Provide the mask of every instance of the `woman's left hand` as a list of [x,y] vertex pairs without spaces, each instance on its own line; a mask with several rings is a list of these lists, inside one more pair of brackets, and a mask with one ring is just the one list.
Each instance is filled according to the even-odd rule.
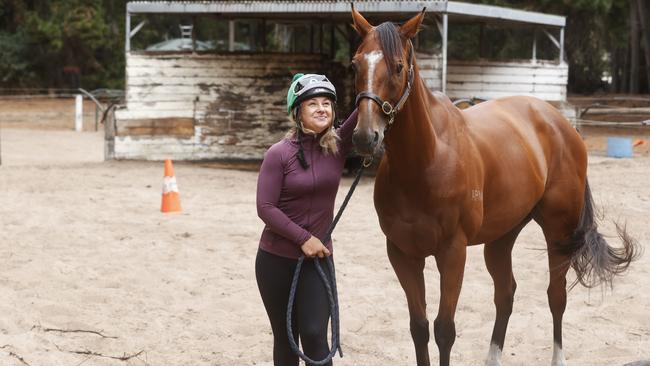
[[317,237],[311,236],[301,247],[301,248],[306,257],[316,257],[323,258],[330,255],[330,251],[322,243]]

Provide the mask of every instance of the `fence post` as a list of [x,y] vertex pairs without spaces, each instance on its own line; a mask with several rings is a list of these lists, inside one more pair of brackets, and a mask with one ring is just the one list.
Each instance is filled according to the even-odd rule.
[[83,96],[79,94],[77,94],[75,100],[75,131],[78,132],[82,131],[83,121]]

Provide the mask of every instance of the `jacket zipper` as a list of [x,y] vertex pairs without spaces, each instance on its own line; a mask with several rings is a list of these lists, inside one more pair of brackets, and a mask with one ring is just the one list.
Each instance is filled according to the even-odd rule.
[[315,192],[315,162],[313,156],[313,140],[312,143],[310,147],[310,160],[311,164],[310,165],[312,176],[312,191],[310,197],[310,205],[308,215],[308,227],[312,226],[311,225],[311,217],[313,206],[313,199]]

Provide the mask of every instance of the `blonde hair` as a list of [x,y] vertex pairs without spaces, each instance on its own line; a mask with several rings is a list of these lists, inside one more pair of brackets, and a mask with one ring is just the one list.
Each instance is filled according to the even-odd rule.
[[[340,138],[334,129],[334,122],[337,114],[333,110],[332,117],[332,121],[326,132],[320,137],[319,144],[326,155],[331,153],[335,155],[338,154],[338,142]],[[300,107],[296,106],[292,111],[289,117],[294,126],[285,134],[285,138],[292,138],[298,134],[298,125],[303,133],[312,135],[316,134],[315,131],[305,128],[300,119]]]

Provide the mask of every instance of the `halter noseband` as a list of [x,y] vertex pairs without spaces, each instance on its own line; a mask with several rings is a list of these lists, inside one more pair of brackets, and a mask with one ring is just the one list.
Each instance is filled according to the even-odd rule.
[[414,76],[413,63],[413,57],[414,49],[412,44],[409,39],[410,48],[409,49],[409,68],[408,72],[407,85],[402,96],[396,105],[394,107],[390,102],[382,100],[378,95],[370,91],[363,91],[358,94],[355,101],[355,105],[358,107],[361,100],[365,98],[369,99],[378,104],[381,110],[388,118],[388,122],[387,129],[391,126],[394,121],[396,115],[401,109],[409,96],[413,81]]

